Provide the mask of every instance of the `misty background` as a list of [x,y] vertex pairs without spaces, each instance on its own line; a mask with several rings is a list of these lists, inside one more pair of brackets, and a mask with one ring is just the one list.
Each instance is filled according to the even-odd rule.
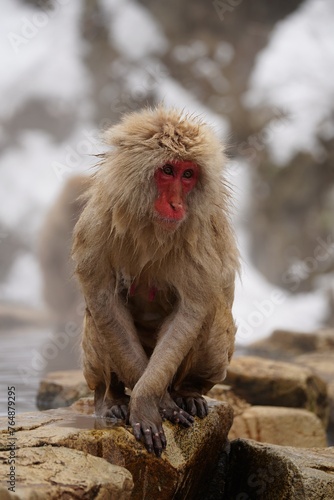
[[[19,410],[34,409],[38,381],[47,370],[76,368],[79,364],[78,349],[84,305],[71,276],[72,269],[69,257],[71,231],[80,210],[76,198],[85,188],[85,177],[96,162],[95,155],[103,151],[100,131],[117,122],[123,113],[161,102],[199,114],[208,122],[227,145],[228,162],[226,175],[232,187],[234,199],[233,218],[242,258],[242,278],[237,280],[234,314],[239,327],[236,340],[239,347],[268,335],[275,329],[287,329],[307,332],[334,324],[334,3],[329,0],[288,0],[268,2],[264,0],[178,1],[161,2],[146,0],[2,0],[0,57],[2,65],[0,81],[0,343],[0,389],[15,384],[18,388]],[[0,392],[0,412],[4,411],[5,393]]]

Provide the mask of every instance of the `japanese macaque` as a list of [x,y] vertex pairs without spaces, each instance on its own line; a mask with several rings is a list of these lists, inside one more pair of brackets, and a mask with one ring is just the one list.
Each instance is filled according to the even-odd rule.
[[48,213],[40,234],[38,249],[38,255],[43,277],[43,295],[54,320],[58,323],[76,319],[74,311],[77,306],[82,300],[77,283],[72,279],[73,271],[73,264],[70,257],[71,251],[73,229],[82,211],[84,202],[80,196],[89,188],[90,179],[82,175],[78,175],[67,180],[59,196]]
[[[74,231],[73,256],[87,306],[82,344],[84,374],[90,388],[95,391],[95,414],[104,417],[115,417],[129,422],[137,439],[143,441],[148,451],[160,456],[167,443],[162,425],[163,418],[189,427],[197,416],[203,419],[209,411],[203,395],[215,384],[222,382],[234,348],[235,326],[231,312],[233,302],[235,273],[238,268],[238,254],[228,215],[228,192],[221,173],[225,162],[221,144],[211,129],[199,119],[161,106],[153,110],[146,110],[126,115],[120,123],[105,132],[106,141],[112,148],[106,153],[93,177],[86,204]],[[126,395],[125,387],[131,390],[131,396]]]
[[53,332],[53,338],[56,339],[58,334],[63,335],[67,324],[77,325],[78,336],[66,335],[67,342],[66,349],[60,349],[59,356],[46,360],[45,370],[49,371],[79,367],[80,363],[79,333],[84,311],[82,295],[76,282],[73,278],[73,262],[71,258],[72,235],[74,227],[83,209],[84,201],[80,196],[88,190],[91,179],[83,175],[76,175],[66,181],[60,193],[48,213],[42,227],[39,239],[38,250],[38,256],[42,274],[44,299],[48,309],[49,317],[49,325],[51,320]]

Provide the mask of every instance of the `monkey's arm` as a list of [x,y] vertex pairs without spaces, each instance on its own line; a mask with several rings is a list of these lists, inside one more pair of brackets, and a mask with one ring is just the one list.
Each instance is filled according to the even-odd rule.
[[159,398],[166,390],[174,376],[178,368],[195,342],[205,319],[207,312],[198,308],[191,309],[181,305],[177,312],[172,319],[168,319],[163,325],[159,334],[159,339],[145,371],[135,387],[133,392],[134,396],[148,394],[152,397]]
[[[144,432],[155,427],[160,415],[158,411],[160,400],[169,397],[167,389],[175,374],[178,368],[194,344],[202,326],[207,313],[205,310],[199,307],[192,309],[181,305],[175,315],[164,323],[159,334],[159,339],[145,371],[134,388],[132,393],[130,405],[130,422],[134,429],[137,439],[143,438],[146,441],[146,436]],[[180,422],[185,425],[190,424],[192,420],[188,418],[186,422]],[[183,412],[184,414],[188,416],[187,412]]]

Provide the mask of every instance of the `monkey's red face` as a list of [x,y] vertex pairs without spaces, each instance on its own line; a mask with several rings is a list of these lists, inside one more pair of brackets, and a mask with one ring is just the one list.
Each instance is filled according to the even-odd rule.
[[199,174],[199,169],[197,165],[189,161],[170,161],[156,171],[155,176],[155,180],[158,191],[158,196],[155,202],[155,209],[157,216],[157,220],[161,226],[167,229],[175,229],[179,223],[185,218],[187,211],[187,195],[195,186],[197,182]]

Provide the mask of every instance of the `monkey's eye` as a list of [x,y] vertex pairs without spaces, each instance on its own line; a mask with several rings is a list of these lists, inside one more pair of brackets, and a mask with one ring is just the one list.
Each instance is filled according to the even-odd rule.
[[172,175],[174,174],[173,167],[171,165],[167,164],[163,167],[162,166],[162,171],[167,175]]
[[189,169],[187,170],[185,170],[184,174],[183,172],[183,177],[187,179],[191,179],[189,178],[193,177],[194,172],[192,171],[194,170]]

